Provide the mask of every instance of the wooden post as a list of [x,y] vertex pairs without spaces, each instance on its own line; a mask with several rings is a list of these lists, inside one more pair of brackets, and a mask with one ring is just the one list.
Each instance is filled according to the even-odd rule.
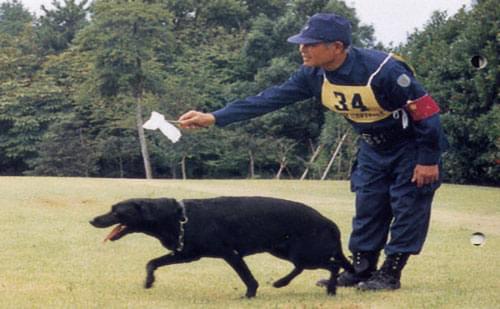
[[327,176],[335,159],[339,152],[343,143],[349,132],[348,130],[342,137],[335,150],[324,172],[321,178],[321,180],[324,180]]
[[[309,163],[309,165],[313,163],[319,154],[323,147],[322,143],[321,145],[320,143],[318,146],[311,157],[308,163]],[[300,180],[304,180],[306,177],[309,171],[309,166],[308,166],[303,173],[300,179]]]
[[281,177],[281,175],[287,164],[287,160],[286,156],[283,156],[280,162],[280,167],[275,177],[275,178],[279,180]]

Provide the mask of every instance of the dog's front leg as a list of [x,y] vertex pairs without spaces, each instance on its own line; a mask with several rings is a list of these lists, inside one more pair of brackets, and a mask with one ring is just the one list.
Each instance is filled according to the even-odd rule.
[[253,276],[248,267],[240,255],[234,252],[225,256],[224,255],[224,259],[237,273],[246,286],[247,288],[246,297],[249,298],[256,296],[256,291],[258,287],[258,283]]
[[200,258],[187,257],[179,254],[177,255],[173,252],[171,253],[151,260],[147,263],[146,270],[147,274],[144,286],[147,289],[151,288],[155,280],[154,273],[157,268],[168,265],[172,264],[190,262]]

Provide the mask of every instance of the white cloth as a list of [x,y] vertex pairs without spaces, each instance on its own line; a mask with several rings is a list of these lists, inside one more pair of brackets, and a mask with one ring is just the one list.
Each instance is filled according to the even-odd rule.
[[165,120],[164,115],[154,111],[151,114],[150,119],[145,122],[142,127],[145,129],[152,130],[160,129],[163,134],[175,144],[181,137],[181,133],[179,129]]

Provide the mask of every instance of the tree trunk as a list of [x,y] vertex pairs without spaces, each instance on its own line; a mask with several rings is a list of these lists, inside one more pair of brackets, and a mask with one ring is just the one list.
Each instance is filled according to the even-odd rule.
[[139,95],[136,99],[137,103],[136,110],[136,123],[139,137],[141,152],[143,159],[145,171],[146,179],[152,179],[152,172],[149,154],[143,127],[142,128],[143,122],[142,113],[141,98]]
[[321,180],[324,180],[328,174],[335,159],[340,150],[343,143],[349,132],[346,132],[342,137],[335,150],[330,161],[329,161],[328,165],[325,170],[321,178]]
[[284,155],[284,158],[283,156],[280,162],[280,167],[275,177],[275,178],[279,180],[284,169],[285,169],[287,163],[287,159]]
[[250,179],[254,179],[255,177],[255,162],[252,150],[250,150],[248,151],[249,157],[249,177]]
[[186,157],[187,156],[183,155],[181,161],[181,165],[182,179],[185,180],[187,179],[186,166]]
[[[321,144],[319,144],[309,161],[309,165],[311,165],[315,160],[319,154],[323,147],[323,145]],[[304,180],[306,177],[309,171],[309,166],[308,166],[301,176],[300,180]]]

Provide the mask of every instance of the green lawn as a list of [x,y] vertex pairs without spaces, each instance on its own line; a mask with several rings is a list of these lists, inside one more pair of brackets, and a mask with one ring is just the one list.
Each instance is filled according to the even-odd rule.
[[[303,202],[317,209],[339,225],[347,255],[346,247],[353,210],[354,195],[349,190],[349,182],[333,181],[213,180],[195,181],[58,178],[0,177],[0,308],[500,308],[500,189],[471,186],[442,185],[435,200],[431,226],[427,242],[421,255],[411,258],[402,278],[402,288],[397,291],[372,293],[360,292],[354,289],[340,288],[336,297],[328,297],[324,290],[314,286],[315,281],[329,274],[325,270],[306,271],[285,288],[275,290],[270,283],[292,270],[291,264],[266,254],[254,255],[245,259],[260,285],[256,298],[250,300],[243,298],[245,287],[232,269],[221,260],[205,259],[188,264],[168,266],[157,270],[155,286],[148,291],[142,288],[147,260],[165,254],[165,249],[155,240],[144,235],[134,234],[112,243],[101,243],[108,231],[93,228],[88,222],[93,217],[108,210],[111,204],[130,197],[152,197],[199,198],[227,195],[257,195],[279,197]],[[469,241],[470,235],[477,231],[483,232],[488,239],[483,247],[473,247]]]

